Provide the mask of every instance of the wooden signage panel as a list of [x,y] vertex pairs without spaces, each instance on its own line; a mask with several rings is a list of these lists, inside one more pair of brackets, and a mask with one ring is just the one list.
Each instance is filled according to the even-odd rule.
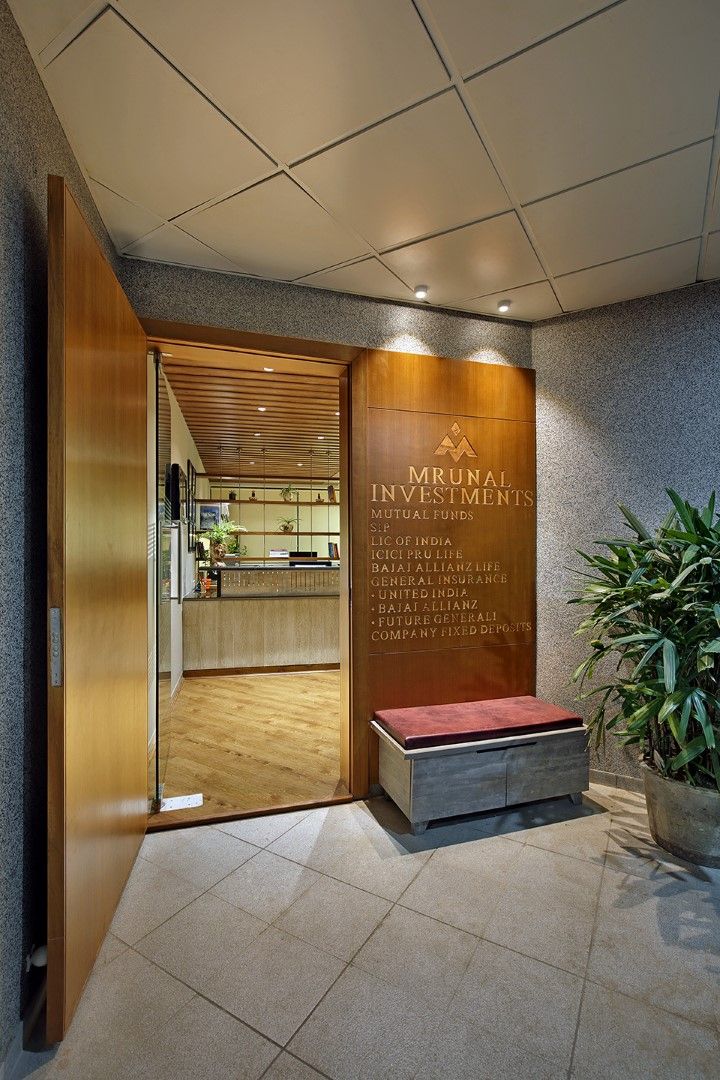
[[[535,678],[535,464],[534,373],[525,369],[406,354],[368,352],[353,364],[353,601],[354,739],[357,743],[375,710],[534,693]],[[372,738],[363,740],[369,755],[368,783],[373,782]],[[357,746],[356,764],[362,768],[362,746]]]

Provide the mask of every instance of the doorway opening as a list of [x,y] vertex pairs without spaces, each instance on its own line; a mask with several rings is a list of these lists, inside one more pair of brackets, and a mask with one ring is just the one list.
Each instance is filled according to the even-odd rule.
[[156,671],[149,735],[150,830],[349,800],[349,654],[347,431],[347,367],[331,359],[310,359],[161,339],[153,341],[151,378],[156,408],[150,409],[155,462],[150,485],[156,532],[152,628]]

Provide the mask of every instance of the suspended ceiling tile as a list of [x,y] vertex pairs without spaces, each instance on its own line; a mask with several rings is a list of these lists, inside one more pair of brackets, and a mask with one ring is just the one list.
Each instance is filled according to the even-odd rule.
[[562,274],[699,236],[702,230],[712,139],[703,143],[632,168],[531,205],[525,211],[534,236],[554,276]]
[[419,283],[429,286],[429,303],[456,305],[461,298],[488,294],[536,281],[546,276],[515,214],[507,213],[495,218],[462,228],[449,233],[410,245],[384,255],[384,261],[413,287]]
[[720,228],[720,160],[716,166],[715,175],[712,180],[712,186],[713,192],[710,207],[710,228]]
[[[546,280],[518,288],[463,302],[460,307],[464,310],[511,319],[530,321],[545,319],[562,314],[562,310],[550,285]],[[510,310],[505,314],[498,311],[498,304],[503,300],[509,300],[511,304]]]
[[720,278],[720,231],[709,235],[707,240],[707,244],[704,261],[700,276],[706,280]]
[[479,218],[488,217],[510,208],[510,201],[458,97],[453,91],[400,114],[296,167],[295,172],[340,219],[349,223],[379,250]]
[[414,301],[413,292],[407,287],[378,260],[371,258],[351,265],[321,272],[302,279],[301,283],[328,289],[377,297],[385,297],[405,301]]
[[291,279],[346,261],[367,253],[367,247],[339,225],[312,199],[286,175],[275,177],[209,208],[184,218],[181,227],[236,262],[245,272],[272,278]]
[[239,273],[238,267],[188,234],[172,225],[164,226],[130,246],[124,253],[129,256],[148,260],[173,263],[205,269]]
[[127,198],[168,219],[212,197],[251,182],[273,170],[270,161],[113,12],[109,10],[44,69],[48,88],[77,156],[89,174]]
[[124,8],[184,70],[198,80],[250,133],[284,161],[292,161],[342,136],[414,102],[448,84],[448,77],[410,0],[246,0],[204,0],[125,0]]
[[695,282],[700,243],[699,238],[666,248],[638,255],[629,258],[588,269],[555,279],[555,286],[564,310],[586,309],[665,291]]
[[628,0],[470,81],[467,86],[516,194],[524,203],[705,138],[713,134],[720,81],[720,4],[712,0]]
[[496,0],[428,0],[428,5],[449,48],[455,63],[464,76],[485,68],[523,49],[606,6],[609,0],[515,0],[512,4],[500,3]]
[[160,227],[163,223],[162,219],[146,210],[131,203],[103,185],[96,182],[90,178],[88,182],[95,203],[106,227],[117,249],[121,251],[141,237]]
[[85,9],[98,7],[87,0],[10,0],[10,7],[31,51],[37,54],[66,28],[70,22],[82,13]]

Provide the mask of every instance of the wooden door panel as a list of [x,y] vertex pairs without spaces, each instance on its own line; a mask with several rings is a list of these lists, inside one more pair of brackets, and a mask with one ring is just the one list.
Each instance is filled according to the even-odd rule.
[[48,1042],[59,1041],[66,1032],[142,840],[147,816],[147,684],[146,337],[114,274],[61,177],[48,178],[49,280],[48,432],[48,608],[61,611],[64,653],[61,685],[53,685],[52,669],[48,694]]

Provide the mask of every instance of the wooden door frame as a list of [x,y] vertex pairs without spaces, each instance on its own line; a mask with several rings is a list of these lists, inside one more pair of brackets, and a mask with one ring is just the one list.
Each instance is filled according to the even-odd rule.
[[[358,680],[354,665],[353,642],[357,634],[353,612],[354,597],[364,592],[353,587],[353,537],[355,457],[353,451],[353,363],[366,352],[363,348],[339,343],[254,333],[151,319],[140,319],[148,338],[148,345],[161,351],[171,345],[192,345],[208,348],[297,361],[297,372],[303,374],[303,368],[331,363],[336,370],[340,392],[340,475],[345,495],[340,502],[340,543],[344,556],[341,561],[340,584],[341,611],[345,612],[340,631],[342,706],[341,733],[341,773],[350,794],[331,799],[244,812],[207,816],[202,823],[245,818],[351,801],[368,795],[367,739],[359,730],[355,702]],[[184,822],[180,811],[161,820],[150,819],[149,830],[198,825],[198,820]]]

